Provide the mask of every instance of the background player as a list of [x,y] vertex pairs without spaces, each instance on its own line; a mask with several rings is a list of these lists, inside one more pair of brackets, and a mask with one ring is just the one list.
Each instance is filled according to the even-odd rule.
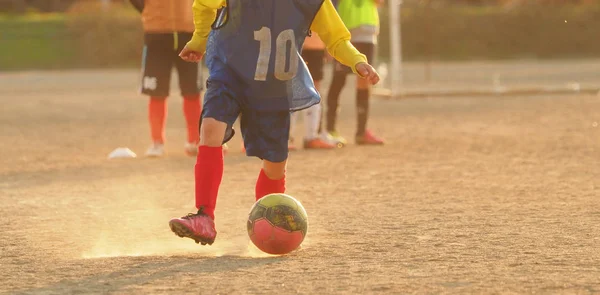
[[130,0],[134,7],[142,13],[142,20],[144,31],[144,45],[142,67],[143,74],[141,92],[149,97],[148,114],[152,143],[146,152],[146,156],[157,157],[164,155],[165,133],[165,125],[167,114],[167,107],[166,100],[169,95],[172,66],[176,68],[179,80],[179,85],[183,99],[183,110],[187,127],[187,141],[184,146],[185,152],[190,155],[196,155],[199,140],[198,126],[201,110],[200,94],[201,90],[199,68],[197,64],[189,63],[181,60],[178,55],[186,43],[191,40],[194,29],[192,9],[193,0]]
[[[321,137],[319,134],[319,129],[322,117],[322,109],[321,104],[316,104],[302,112],[292,113],[290,132],[290,144],[294,143],[293,135],[298,115],[304,112],[305,134],[303,144],[304,149],[331,149],[337,147],[335,143],[329,138],[327,133],[323,133]],[[321,93],[321,82],[324,76],[323,70],[325,58],[325,45],[315,32],[312,32],[311,36],[306,37],[302,51],[302,58],[306,63],[309,71],[313,79],[316,90]]]
[[[337,14],[330,0],[194,0],[194,18],[196,25],[194,36],[180,54],[183,60],[199,62],[206,48],[206,60],[210,75],[207,85],[200,131],[200,143],[195,169],[197,213],[173,219],[169,223],[172,231],[181,237],[187,237],[203,244],[212,244],[216,236],[214,213],[219,188],[223,173],[223,155],[221,145],[234,135],[232,125],[241,113],[241,128],[247,155],[261,158],[263,162],[255,188],[256,200],[269,193],[285,193],[285,176],[288,148],[290,112],[307,108],[320,102],[320,97],[298,51],[310,29],[318,33],[326,44],[330,54],[374,84],[380,80],[378,74],[366,61],[366,57],[358,52],[350,43],[350,35]],[[211,20],[226,3],[228,8],[222,9],[211,30]]]
[[[375,48],[379,31],[379,23],[378,6],[383,3],[383,0],[338,0],[337,10],[344,23],[351,33],[351,42],[361,53],[365,54],[370,62],[374,61]],[[346,139],[341,136],[336,129],[336,125],[340,94],[346,82],[347,73],[351,73],[349,68],[339,63],[336,63],[331,84],[329,90],[327,98],[326,123],[326,128],[330,136],[342,144],[346,144]],[[366,128],[369,113],[370,85],[364,79],[358,79],[356,93],[357,128],[355,136],[355,140],[357,144],[362,144],[379,145],[384,143],[383,139],[376,136]]]

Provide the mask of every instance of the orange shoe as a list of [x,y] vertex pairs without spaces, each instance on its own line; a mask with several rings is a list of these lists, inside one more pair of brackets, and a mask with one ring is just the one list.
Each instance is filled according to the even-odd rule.
[[304,146],[303,144],[304,149],[332,149],[337,148],[337,145],[328,142],[320,138],[313,138],[315,139],[308,140],[304,140]]
[[202,212],[202,208],[195,214],[191,213],[183,217],[170,220],[169,225],[172,231],[178,236],[183,238],[184,237],[192,239],[197,243],[212,245],[216,237],[217,231],[216,233],[215,224],[212,218]]
[[370,130],[366,130],[364,134],[362,135],[357,135],[355,141],[356,139],[356,144],[361,145],[382,145],[384,144],[384,140],[380,138],[373,134]]

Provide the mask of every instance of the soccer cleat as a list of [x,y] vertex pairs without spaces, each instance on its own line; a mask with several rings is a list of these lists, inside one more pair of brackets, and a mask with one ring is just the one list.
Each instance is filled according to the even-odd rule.
[[164,156],[165,152],[163,143],[159,143],[155,142],[148,148],[145,154],[146,157],[160,157]]
[[326,132],[322,132],[320,136],[321,140],[322,140],[330,144],[334,145],[339,148],[341,148],[345,145],[336,140],[332,137]]
[[184,217],[171,219],[169,225],[172,231],[178,236],[182,238],[189,238],[193,240],[198,244],[199,243],[203,245],[212,245],[216,237],[217,231],[216,233],[215,224],[212,218],[202,212],[202,208],[195,214],[191,213]]
[[356,136],[356,143],[359,145],[382,145],[384,144],[384,140],[374,135],[370,130],[366,130],[364,134]]
[[198,144],[193,142],[186,142],[184,146],[184,150],[187,155],[192,157],[197,155],[198,153]]
[[315,138],[308,140],[304,140],[304,146],[303,144],[304,149],[333,149],[337,147],[337,144],[330,142],[328,142],[320,138]]
[[344,146],[347,144],[347,140],[343,137],[336,131],[331,131],[327,133],[327,138],[331,138],[332,141],[339,147]]

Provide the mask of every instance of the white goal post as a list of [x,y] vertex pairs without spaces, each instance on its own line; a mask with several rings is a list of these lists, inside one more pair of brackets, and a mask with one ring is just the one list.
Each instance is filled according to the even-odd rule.
[[401,23],[400,19],[402,0],[389,0],[389,16],[390,48],[390,68],[389,72],[390,82],[390,94],[393,98],[399,96],[401,90],[403,77],[402,66],[401,32]]
[[[494,66],[491,74],[484,75],[483,80],[480,74],[465,76],[458,75],[459,79],[452,79],[453,85],[445,81],[438,83],[430,80],[431,61],[406,63],[403,58],[401,16],[403,4],[410,5],[403,0],[387,0],[389,35],[379,37],[389,39],[389,58],[379,68],[383,81],[378,86],[373,88],[373,94],[380,97],[389,99],[394,98],[423,97],[441,96],[445,97],[452,96],[516,95],[563,94],[580,94],[584,93],[600,95],[600,85],[597,81],[590,82],[589,76],[583,75],[584,83],[580,83],[580,81],[564,80],[551,83],[538,80],[529,84],[517,83],[508,84],[501,79],[501,75],[509,75],[513,72],[527,72],[522,69],[542,69],[549,64],[541,61],[525,62],[521,65],[508,62],[504,62],[501,66]],[[417,69],[421,63],[425,74],[425,81],[414,83],[415,79],[411,75],[421,75]],[[475,65],[475,69],[469,73],[477,72],[483,67]],[[489,83],[481,82],[489,77]],[[489,65],[495,65],[495,61],[490,61]],[[453,66],[460,71],[462,67]],[[569,74],[567,70],[565,75],[567,78]],[[510,70],[505,69],[510,65]]]

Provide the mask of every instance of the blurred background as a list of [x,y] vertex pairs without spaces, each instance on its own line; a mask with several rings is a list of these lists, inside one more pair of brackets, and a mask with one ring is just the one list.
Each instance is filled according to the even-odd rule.
[[[403,91],[443,90],[492,89],[496,91],[515,86],[542,89],[553,87],[581,90],[598,88],[597,75],[600,68],[600,1],[594,0],[405,0],[394,8],[400,10],[402,69],[390,68],[390,22],[388,5],[381,9],[382,23],[377,64],[385,76],[389,71],[400,72]],[[0,71],[88,68],[139,68],[142,45],[142,34],[139,14],[125,0],[0,0]],[[383,88],[391,86],[388,78]]]

